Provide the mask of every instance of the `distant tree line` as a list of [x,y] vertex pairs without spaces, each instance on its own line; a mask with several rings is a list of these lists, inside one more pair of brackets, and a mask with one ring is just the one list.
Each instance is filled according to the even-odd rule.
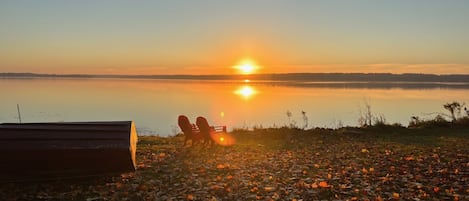
[[274,74],[263,74],[241,75],[192,75],[188,74],[166,75],[103,75],[81,74],[46,74],[24,73],[0,73],[0,77],[59,77],[96,78],[131,78],[154,79],[183,79],[206,80],[236,80],[240,79],[263,80],[288,81],[315,82],[465,82],[465,83],[469,82],[469,74],[436,75],[434,74],[414,74],[410,73],[406,74],[376,73],[296,73]]

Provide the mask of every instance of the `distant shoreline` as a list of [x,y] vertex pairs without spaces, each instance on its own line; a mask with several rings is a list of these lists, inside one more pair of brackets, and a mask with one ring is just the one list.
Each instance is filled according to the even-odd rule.
[[263,74],[241,75],[189,75],[185,74],[165,75],[108,75],[78,74],[48,74],[26,73],[0,73],[0,78],[110,78],[145,79],[162,79],[185,80],[237,80],[276,81],[299,82],[360,82],[364,83],[371,82],[380,82],[391,83],[395,82],[414,83],[469,83],[469,74],[451,74],[447,75],[425,74],[401,74],[379,73],[296,73],[274,74]]

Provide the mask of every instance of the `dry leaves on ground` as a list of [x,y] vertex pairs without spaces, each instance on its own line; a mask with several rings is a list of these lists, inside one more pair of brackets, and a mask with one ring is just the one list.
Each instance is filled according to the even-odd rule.
[[320,136],[302,142],[279,147],[259,146],[259,142],[248,144],[239,144],[227,147],[217,146],[208,148],[202,146],[182,147],[177,138],[162,143],[139,145],[138,153],[138,172],[81,182],[65,181],[72,184],[52,183],[23,185],[19,184],[2,184],[1,197],[10,200],[86,200],[90,201],[105,200],[318,200],[323,199],[332,200],[469,200],[469,148],[465,139],[443,143],[442,146],[427,146],[380,140],[369,136],[358,139],[345,134],[338,136]]

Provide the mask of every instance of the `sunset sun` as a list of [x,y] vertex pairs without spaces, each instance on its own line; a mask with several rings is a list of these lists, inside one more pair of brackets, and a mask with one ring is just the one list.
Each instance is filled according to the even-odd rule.
[[239,67],[240,71],[245,74],[249,74],[253,72],[254,68],[255,67],[251,64],[244,64],[240,66]]
[[241,62],[239,62],[241,63],[233,68],[237,69],[241,74],[252,74],[259,68],[253,61],[249,60],[245,60]]

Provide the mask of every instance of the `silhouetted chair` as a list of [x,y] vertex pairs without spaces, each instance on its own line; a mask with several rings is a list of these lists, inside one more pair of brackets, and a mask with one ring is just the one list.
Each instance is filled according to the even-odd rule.
[[196,124],[200,132],[200,133],[204,140],[204,144],[209,144],[214,142],[214,135],[217,133],[226,133],[226,126],[210,126],[206,118],[200,116],[196,118]]
[[178,118],[178,124],[180,128],[184,134],[185,135],[184,146],[186,145],[187,141],[191,140],[193,145],[196,141],[199,141],[201,137],[199,133],[199,132],[195,126],[196,125],[191,124],[188,118],[184,115],[180,115]]

